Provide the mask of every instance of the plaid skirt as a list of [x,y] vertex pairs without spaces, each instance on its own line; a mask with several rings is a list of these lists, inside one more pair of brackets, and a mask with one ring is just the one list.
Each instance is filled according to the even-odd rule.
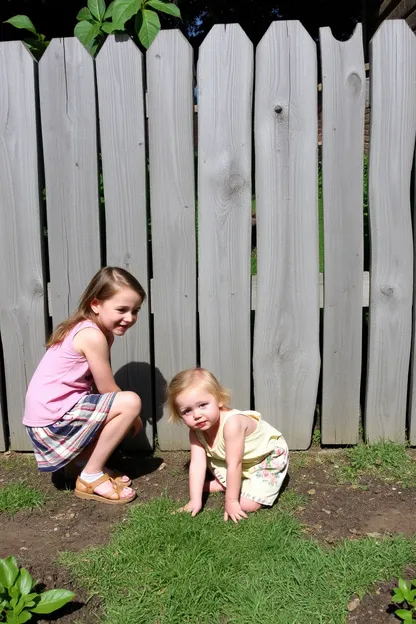
[[32,427],[26,426],[26,430],[34,448],[35,457],[40,472],[55,472],[73,460],[86,447],[93,441],[107,416],[117,393],[113,392],[104,394],[89,394],[84,397],[68,412],[62,418],[50,425],[43,427]]

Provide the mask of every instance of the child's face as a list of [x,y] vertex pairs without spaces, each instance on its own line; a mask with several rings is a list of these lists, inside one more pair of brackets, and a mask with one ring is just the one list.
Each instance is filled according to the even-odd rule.
[[183,420],[188,427],[192,429],[197,429],[205,431],[210,429],[219,423],[221,406],[217,401],[214,396],[204,389],[198,386],[194,386],[179,394],[176,400],[177,409]]
[[96,314],[101,325],[108,334],[112,334],[116,336],[123,336],[127,330],[136,323],[137,317],[142,304],[142,298],[133,290],[129,288],[124,288],[116,293],[113,297],[104,301],[93,300],[91,303],[91,308]]

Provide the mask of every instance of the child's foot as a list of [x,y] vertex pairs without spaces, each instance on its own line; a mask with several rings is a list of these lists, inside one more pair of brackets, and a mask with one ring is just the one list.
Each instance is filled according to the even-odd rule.
[[[86,464],[86,462],[77,462],[76,460],[72,460],[72,461],[64,467],[64,474],[66,479],[71,480],[75,480],[79,476]],[[132,481],[127,475],[125,475],[118,471],[111,469],[107,467],[104,467],[103,472],[113,479],[118,483],[122,484],[127,487],[131,485]]]
[[225,492],[225,489],[220,482],[215,479],[210,481],[206,481],[204,484],[203,491],[206,492],[212,493],[217,492]]
[[[110,478],[99,485],[99,486],[94,489],[94,493],[95,493],[101,496],[109,496],[113,499],[117,498],[113,494],[115,489],[113,484]],[[116,487],[119,491],[121,499],[130,498],[136,492],[130,487],[122,487],[117,482]]]
[[131,502],[136,496],[135,491],[129,487],[123,487],[123,485],[116,482],[106,474],[101,474],[103,475],[91,482],[86,481],[79,476],[77,480],[75,490],[75,495],[79,498],[94,500],[98,502],[110,504],[125,504]]
[[107,467],[104,467],[103,472],[119,483],[120,483],[126,486],[126,487],[131,485],[132,481],[128,476],[118,471],[111,469]]

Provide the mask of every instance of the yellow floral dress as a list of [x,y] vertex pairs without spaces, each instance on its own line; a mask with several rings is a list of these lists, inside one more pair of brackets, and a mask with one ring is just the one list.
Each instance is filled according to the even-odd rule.
[[262,419],[260,413],[255,411],[243,411],[234,409],[225,413],[212,448],[208,443],[201,431],[196,431],[196,435],[206,451],[209,467],[217,480],[226,488],[227,471],[225,449],[225,442],[223,432],[224,426],[230,417],[236,414],[242,414],[254,419],[257,423],[256,430],[245,438],[242,462],[242,477],[241,496],[267,506],[272,506],[277,497],[287,472],[289,461],[287,444],[281,433]]

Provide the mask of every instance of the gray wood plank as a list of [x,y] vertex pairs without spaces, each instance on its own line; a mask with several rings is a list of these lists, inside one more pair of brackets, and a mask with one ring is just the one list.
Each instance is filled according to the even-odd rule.
[[[0,452],[7,450],[9,441],[6,438],[5,430],[6,420],[6,411],[5,407],[6,403],[6,392],[3,386],[1,377],[3,376],[4,372],[4,364],[2,354],[1,342],[0,343]],[[1,333],[0,335],[0,341],[1,341]]]
[[[196,366],[196,261],[193,114],[193,49],[179,30],[166,30],[160,32],[147,53],[147,75],[149,130],[149,171],[150,175],[153,273],[152,291],[153,295],[155,365],[162,378],[168,382],[178,371]],[[166,409],[157,424],[158,443],[162,450],[185,449],[189,447],[189,434],[186,426],[173,426],[167,422],[168,414]]]
[[41,251],[40,191],[39,186],[37,124],[36,107],[36,63],[30,53],[21,42],[1,42],[0,47],[0,74],[2,78],[0,105],[0,224],[0,327],[4,358],[6,389],[11,448],[15,450],[33,450],[22,423],[27,385],[44,352],[45,336],[45,287]]
[[[109,36],[97,57],[96,64],[105,209],[107,265],[123,267],[134,275],[148,293],[148,272],[146,184],[146,164],[142,62],[142,54],[130,38]],[[153,447],[153,422],[154,404],[150,358],[150,308],[148,297],[139,315],[137,325],[129,331],[126,338],[116,340],[112,350],[112,364],[116,380],[122,389],[135,391],[141,396],[143,405],[142,418],[145,426],[139,440],[128,439],[124,446],[149,449]]]
[[317,76],[316,45],[300,23],[279,21],[272,24],[259,44],[256,57],[255,126],[257,251],[257,297],[253,361],[255,405],[266,419],[281,430],[292,449],[303,449],[310,446],[320,367],[319,342],[319,293],[317,149]]
[[77,38],[53,39],[39,63],[39,80],[46,191],[49,257],[53,322],[55,326],[75,310],[80,296],[95,273],[101,266],[99,233],[98,186],[98,161],[96,127],[96,103],[93,59]]
[[360,408],[360,394],[362,339],[363,228],[363,156],[366,83],[361,25],[357,25],[354,34],[348,41],[342,42],[333,37],[330,28],[320,28],[320,38],[323,88],[322,169],[324,221],[324,255],[325,259],[324,278],[323,371],[322,388],[321,436],[323,444],[355,444],[358,440]]
[[369,167],[369,206],[371,237],[371,269],[369,347],[365,416],[365,436],[370,443],[383,438],[403,443],[405,436],[406,408],[411,336],[413,286],[413,248],[410,203],[410,183],[416,127],[416,43],[414,35],[403,20],[388,20],[381,25],[371,42],[371,143]]
[[[362,296],[361,303],[362,307],[369,307],[369,271],[364,271],[357,287],[362,289]],[[257,297],[257,274],[252,276],[251,308],[253,311],[256,310]],[[324,296],[324,284],[323,273],[319,273],[319,302],[320,308],[323,308]]]
[[[408,427],[409,431],[409,442],[411,446],[416,446],[416,343],[415,339],[416,331],[416,316],[413,311],[413,331],[410,366],[409,393],[409,405],[408,409],[409,417]],[[413,205],[411,206],[413,217],[413,241],[415,241],[416,233],[416,177],[414,177],[413,184]],[[414,249],[413,282],[413,310],[415,310],[416,302],[416,282],[415,278],[416,272],[416,253]],[[413,166],[414,168],[416,165],[416,151]]]
[[251,236],[251,167],[253,60],[253,46],[239,25],[214,25],[200,48],[198,66],[198,215],[200,354],[201,365],[214,373],[221,383],[232,390],[234,405],[243,408],[250,404],[250,258]]

